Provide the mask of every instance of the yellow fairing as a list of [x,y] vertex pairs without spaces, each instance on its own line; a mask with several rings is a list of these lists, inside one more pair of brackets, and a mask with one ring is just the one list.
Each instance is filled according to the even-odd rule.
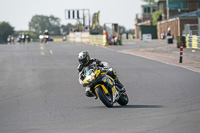
[[102,89],[104,90],[105,94],[108,94],[108,91],[104,85],[101,85]]
[[104,85],[99,84],[94,87],[97,88],[99,86],[101,86],[103,90],[105,93],[106,94],[108,94],[108,91]]
[[105,72],[100,73],[103,75],[108,74]]
[[94,73],[96,77],[100,74],[100,70],[96,70]]
[[83,83],[88,83],[88,81],[87,80],[83,80]]
[[112,86],[114,84],[112,82],[109,78],[109,82]]
[[117,90],[115,86],[113,86],[112,90],[112,94],[114,94]]

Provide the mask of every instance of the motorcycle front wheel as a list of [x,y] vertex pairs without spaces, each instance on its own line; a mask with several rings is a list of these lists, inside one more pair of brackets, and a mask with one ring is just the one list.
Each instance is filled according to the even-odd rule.
[[106,95],[103,89],[99,86],[99,87],[96,88],[96,92],[103,104],[108,107],[112,107],[113,105],[112,96],[113,95],[108,92]]

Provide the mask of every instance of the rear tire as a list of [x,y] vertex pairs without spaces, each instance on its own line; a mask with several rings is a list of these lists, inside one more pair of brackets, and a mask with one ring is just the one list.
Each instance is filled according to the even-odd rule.
[[122,106],[128,105],[127,104],[129,101],[128,97],[126,93],[122,93],[120,97],[117,102],[119,104]]
[[102,88],[100,86],[96,88],[96,91],[100,99],[104,105],[108,107],[112,107],[113,105],[113,100],[112,96],[108,91],[108,94],[105,94]]

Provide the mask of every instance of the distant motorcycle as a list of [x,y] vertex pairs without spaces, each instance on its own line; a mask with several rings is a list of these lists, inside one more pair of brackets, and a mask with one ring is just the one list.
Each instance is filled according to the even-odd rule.
[[44,35],[43,37],[43,35],[39,35],[39,39],[42,44],[43,42]]
[[49,39],[49,35],[43,35],[44,37],[43,38],[43,42],[47,43],[48,39]]
[[85,77],[83,81],[83,86],[89,89],[90,93],[91,93],[97,98],[101,100],[104,105],[108,107],[112,107],[115,102],[116,102],[121,105],[127,105],[127,104],[129,100],[127,95],[126,92],[120,93],[117,88],[113,79],[108,75],[107,74],[106,70],[102,69],[104,68],[99,67],[96,65],[92,64],[86,68],[86,73]]
[[49,35],[39,35],[40,42],[43,43],[43,42],[46,43],[47,43],[47,42],[49,39]]

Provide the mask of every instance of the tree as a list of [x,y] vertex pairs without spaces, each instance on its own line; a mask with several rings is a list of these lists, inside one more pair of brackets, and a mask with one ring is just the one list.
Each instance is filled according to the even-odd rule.
[[160,11],[155,11],[153,14],[153,25],[157,25],[157,22],[162,20],[162,12]]
[[61,30],[61,32],[63,35],[68,34],[69,34],[69,33],[71,29],[69,28],[74,27],[76,26],[74,25],[73,25],[70,23],[66,24],[68,25],[62,25],[60,26]]
[[7,22],[0,22],[0,43],[4,43],[7,42],[7,38],[8,36],[13,34],[14,32],[14,27],[13,27]]
[[34,15],[29,23],[29,30],[32,30],[39,33],[40,31],[44,32],[47,29],[51,35],[60,35],[60,19],[56,17],[52,16],[54,15],[49,16],[39,15],[35,15],[35,17]]

